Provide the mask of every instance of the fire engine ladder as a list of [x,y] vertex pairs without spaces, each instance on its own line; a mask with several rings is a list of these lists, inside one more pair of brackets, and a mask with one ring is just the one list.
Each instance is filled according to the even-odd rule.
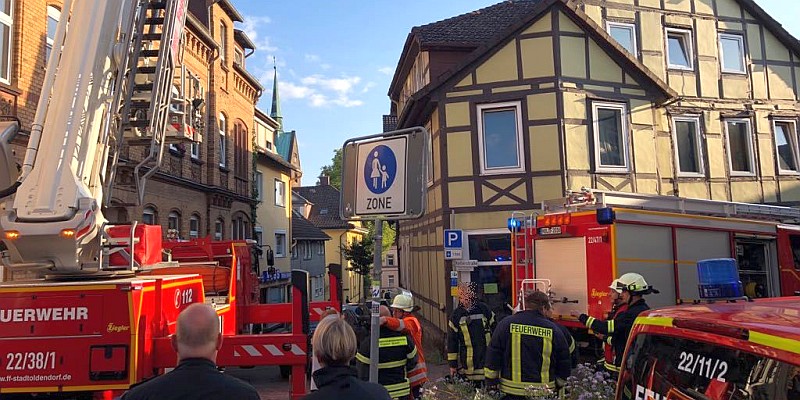
[[[532,237],[529,229],[534,227],[535,214],[527,215],[519,211],[514,211],[510,217],[520,222],[518,229],[512,229],[512,241],[514,249],[513,256],[513,264],[517,271],[519,271],[518,265],[524,265],[524,276],[516,278],[529,279],[534,278],[535,274],[532,243]],[[524,244],[520,246],[520,239]]]
[[[180,103],[184,101],[179,94],[174,97],[173,90],[180,41],[183,30],[188,0],[139,0],[137,11],[129,23],[130,45],[123,56],[126,74],[120,74],[117,84],[120,89],[114,103],[119,105],[119,119],[116,123],[109,168],[109,178],[106,183],[106,206],[110,206],[111,194],[116,180],[116,172],[121,165],[133,165],[133,185],[126,185],[136,190],[138,205],[143,202],[146,180],[157,171],[162,162],[167,128],[172,114],[180,114],[181,107],[175,107],[175,103]],[[120,160],[120,152],[126,144],[130,148],[142,148],[143,159],[137,163],[131,161],[134,152],[125,160]],[[118,188],[126,186],[116,182]]]
[[591,190],[595,197],[595,205],[599,207],[613,206],[694,214],[769,220],[785,222],[800,222],[800,209],[791,207],[710,200],[685,198],[670,196],[630,193],[596,190]]

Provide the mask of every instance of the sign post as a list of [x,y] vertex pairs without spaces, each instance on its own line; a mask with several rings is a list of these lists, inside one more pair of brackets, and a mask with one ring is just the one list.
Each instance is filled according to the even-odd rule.
[[429,134],[424,127],[415,127],[371,136],[349,139],[343,145],[342,185],[340,204],[340,214],[344,220],[373,220],[375,225],[374,240],[374,259],[371,280],[371,289],[372,301],[370,327],[370,359],[369,378],[370,382],[378,382],[380,315],[379,317],[381,277],[382,235],[384,220],[402,220],[419,218],[424,214],[426,201],[427,157],[429,142]]

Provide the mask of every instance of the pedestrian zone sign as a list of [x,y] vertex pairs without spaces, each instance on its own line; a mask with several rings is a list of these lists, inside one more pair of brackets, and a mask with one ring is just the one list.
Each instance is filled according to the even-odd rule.
[[377,215],[400,214],[405,213],[406,188],[406,171],[407,139],[405,135],[371,142],[362,143],[358,144],[356,171],[358,175],[356,181],[356,215]]

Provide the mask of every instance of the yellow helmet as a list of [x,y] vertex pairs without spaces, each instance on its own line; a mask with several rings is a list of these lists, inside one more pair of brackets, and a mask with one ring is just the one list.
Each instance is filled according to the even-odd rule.
[[396,308],[408,312],[412,312],[414,308],[413,301],[410,295],[404,294],[398,294],[394,299],[392,305],[391,303],[391,308]]

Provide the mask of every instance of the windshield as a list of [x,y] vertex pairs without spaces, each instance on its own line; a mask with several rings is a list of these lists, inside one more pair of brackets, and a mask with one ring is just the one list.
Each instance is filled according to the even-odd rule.
[[736,400],[800,400],[800,367],[738,349],[725,347],[716,343],[708,343],[667,336],[640,334],[634,339],[624,364],[624,368],[620,381],[620,392],[617,398],[641,400],[683,400],[687,399]]

